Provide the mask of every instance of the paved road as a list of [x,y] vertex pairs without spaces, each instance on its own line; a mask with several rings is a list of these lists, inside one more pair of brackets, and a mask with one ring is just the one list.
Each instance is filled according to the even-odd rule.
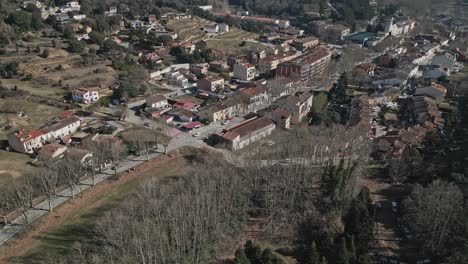
[[[48,200],[46,200],[36,205],[26,213],[27,217],[21,216],[16,219],[10,224],[0,229],[0,246],[6,242],[16,234],[22,231],[26,228],[28,223],[32,223],[48,212],[49,207]],[[121,173],[146,161],[143,156],[141,157],[129,157],[121,162],[117,169],[117,173]],[[52,199],[52,206],[54,208],[71,199],[71,192],[68,188],[60,192],[59,192],[57,196]],[[96,176],[96,183],[99,183],[114,175],[114,170],[109,169],[97,175]],[[82,191],[86,190],[92,186],[92,179],[90,178],[82,181],[80,185]],[[153,153],[150,158],[154,158],[160,155],[160,153]],[[79,189],[74,191],[78,193]]]
[[[234,118],[231,123],[227,125],[223,125],[219,122],[200,128],[189,133],[183,133],[173,138],[167,150],[168,151],[178,149],[185,146],[208,147],[203,141],[203,138],[207,137],[212,134],[222,131],[226,127],[236,124],[244,120],[243,118]],[[27,212],[27,217],[20,216],[10,224],[0,229],[0,246],[5,243],[15,235],[24,230],[27,226],[26,217],[29,223],[32,223],[48,212],[49,207],[48,200],[46,200],[34,206],[34,208]],[[117,168],[117,173],[121,173],[145,162],[147,156],[143,155],[139,157],[131,156],[124,160],[122,160]],[[52,206],[54,208],[71,199],[71,192],[69,189],[65,189],[56,196],[52,201]],[[114,171],[109,169],[96,176],[96,184],[105,180],[114,175]],[[81,191],[85,191],[92,186],[92,179],[86,179],[81,182]],[[149,155],[150,160],[162,155],[162,149]],[[226,156],[229,160],[230,156],[226,151],[218,150],[218,151]],[[193,137],[193,133],[199,133],[199,137]],[[79,189],[74,191],[78,193]]]

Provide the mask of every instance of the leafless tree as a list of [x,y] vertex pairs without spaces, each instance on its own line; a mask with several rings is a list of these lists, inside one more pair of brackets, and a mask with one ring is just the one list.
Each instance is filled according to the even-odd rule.
[[47,198],[48,199],[49,211],[53,211],[52,201],[53,197],[56,193],[56,189],[58,184],[59,172],[59,170],[55,164],[49,164],[43,166],[38,174],[39,182],[41,191]]
[[27,212],[33,207],[33,196],[34,192],[32,180],[30,179],[26,179],[20,182],[16,182],[12,185],[14,190],[12,194],[13,195],[12,200],[14,206],[19,212],[23,217],[26,223],[29,223]]
[[459,188],[452,183],[436,180],[425,188],[419,185],[416,185],[411,195],[404,202],[404,217],[412,226],[415,232],[415,236],[423,242],[426,248],[433,252],[441,252],[444,248],[448,240],[454,233],[460,225],[464,225],[463,221],[466,221],[466,215],[463,216],[463,195]]

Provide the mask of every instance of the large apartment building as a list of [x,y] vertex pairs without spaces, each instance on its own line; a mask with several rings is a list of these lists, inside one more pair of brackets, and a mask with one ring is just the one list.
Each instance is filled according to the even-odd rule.
[[326,68],[329,64],[331,60],[331,54],[326,48],[318,47],[300,56],[293,60],[285,62],[279,64],[276,70],[276,75],[280,77],[286,77],[296,79],[302,83],[306,83],[313,79],[314,77],[322,75]]

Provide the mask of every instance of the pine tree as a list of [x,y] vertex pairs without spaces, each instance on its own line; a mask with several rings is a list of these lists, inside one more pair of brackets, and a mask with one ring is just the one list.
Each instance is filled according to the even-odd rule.
[[261,249],[250,240],[246,242],[245,247],[245,253],[251,263],[256,264],[256,263],[260,263],[261,257]]
[[312,264],[319,264],[320,262],[320,256],[318,251],[317,248],[315,241],[313,241],[311,247],[310,255],[309,259],[309,263]]
[[234,264],[251,264],[250,260],[247,257],[244,250],[242,249],[237,249],[235,253],[235,257]]
[[321,259],[321,260],[320,264],[328,264],[328,262],[325,256],[324,255]]
[[335,103],[340,104],[347,104],[350,102],[350,98],[348,94],[348,84],[347,73],[345,72],[343,72],[339,79],[336,87],[335,96]]
[[357,256],[355,244],[355,240],[353,235],[352,234],[349,238],[349,243],[348,241],[349,247],[349,256],[352,263],[357,263]]
[[349,259],[348,250],[346,245],[346,241],[344,237],[341,240],[341,241],[337,256],[337,264],[349,264]]

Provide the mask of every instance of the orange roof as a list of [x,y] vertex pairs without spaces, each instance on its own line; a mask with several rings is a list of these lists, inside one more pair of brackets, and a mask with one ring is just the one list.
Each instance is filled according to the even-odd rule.
[[17,138],[21,139],[22,142],[27,142],[44,134],[41,130],[33,130],[28,132],[25,130],[20,130],[16,135]]
[[238,133],[234,132],[228,132],[224,134],[223,137],[224,138],[229,140],[232,141],[239,137],[240,135]]
[[66,148],[66,146],[60,144],[52,143],[53,144],[48,144],[42,147],[39,151],[39,153],[40,155],[53,156],[59,149]]
[[57,115],[57,116],[59,119],[63,119],[74,114],[76,112],[73,110],[68,110],[66,111],[65,111]]

